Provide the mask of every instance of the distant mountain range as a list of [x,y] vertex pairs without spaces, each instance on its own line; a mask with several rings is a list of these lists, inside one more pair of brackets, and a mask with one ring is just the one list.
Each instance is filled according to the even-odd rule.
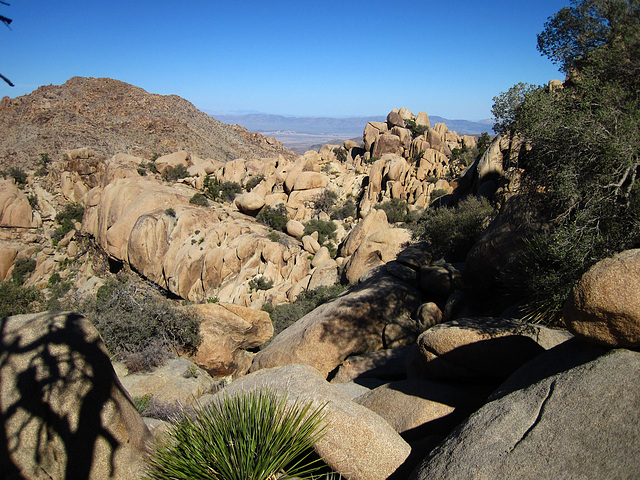
[[[325,135],[349,138],[361,136],[366,125],[370,121],[377,121],[381,122],[386,120],[386,116],[364,116],[340,118],[334,117],[297,117],[254,113],[240,115],[218,114],[205,111],[221,122],[232,125],[237,124],[243,126],[249,130],[266,134],[283,133],[292,133],[308,135]],[[448,128],[461,134],[479,134],[483,132],[492,133],[493,120],[489,119],[477,121],[446,119],[435,115],[430,117],[431,124],[444,122]]]

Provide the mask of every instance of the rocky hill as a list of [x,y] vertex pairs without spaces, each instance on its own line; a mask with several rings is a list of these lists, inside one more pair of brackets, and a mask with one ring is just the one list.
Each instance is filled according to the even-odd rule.
[[274,140],[249,131],[242,127],[225,125],[199,110],[188,101],[175,95],[166,96],[149,93],[138,87],[114,79],[73,77],[62,85],[42,86],[30,94],[12,99],[5,97],[0,103],[0,167],[19,166],[30,169],[42,153],[47,153],[52,158],[58,158],[65,150],[86,147],[92,148],[99,158],[105,158],[121,151],[147,158],[156,153],[161,155],[179,150],[186,150],[200,157],[226,161],[241,157],[249,158],[270,157],[279,155],[292,156],[290,152]]

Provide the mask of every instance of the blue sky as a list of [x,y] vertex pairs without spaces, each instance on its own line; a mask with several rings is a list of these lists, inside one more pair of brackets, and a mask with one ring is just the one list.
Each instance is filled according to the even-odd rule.
[[10,30],[0,24],[0,71],[17,85],[11,88],[0,82],[0,96],[16,97],[30,92],[44,84],[61,84],[73,76],[110,77],[138,86],[152,93],[180,95],[204,110],[216,112],[254,111],[296,116],[340,116],[385,115],[393,108],[403,107],[449,118],[475,120],[489,118],[493,97],[520,81],[537,84],[563,76],[554,65],[536,51],[536,38],[548,17],[569,4],[569,0],[423,1],[327,1],[177,0],[173,1],[155,0],[100,1],[92,0],[7,0],[11,6],[0,5],[0,13],[14,20]]

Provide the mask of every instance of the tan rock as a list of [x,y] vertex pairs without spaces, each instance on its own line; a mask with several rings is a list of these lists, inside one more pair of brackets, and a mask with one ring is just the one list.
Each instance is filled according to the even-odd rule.
[[382,210],[374,209],[360,222],[353,228],[340,248],[339,252],[339,256],[346,257],[354,254],[358,247],[363,242],[365,238],[375,231],[388,229],[389,225],[387,220],[386,213]]
[[296,178],[295,182],[293,186],[292,190],[296,191],[323,188],[328,184],[328,178],[324,175],[320,173],[316,172],[301,172]]
[[373,146],[372,153],[372,157],[380,157],[385,154],[390,153],[397,155],[402,155],[404,150],[402,140],[397,136],[390,133],[387,133],[380,135]]
[[0,358],[0,407],[5,455],[2,462],[3,476],[7,478],[89,478],[99,480],[125,480],[143,477],[146,465],[148,443],[152,436],[116,376],[99,334],[88,320],[76,314],[60,314],[42,313],[3,318]]
[[617,348],[634,348],[640,346],[640,276],[640,249],[625,251],[597,263],[587,271],[573,288],[566,302],[563,313],[565,323],[570,331],[584,340]]
[[289,364],[303,364],[315,366],[325,377],[345,360],[348,356],[362,354],[378,350],[383,347],[382,339],[384,327],[402,315],[408,316],[420,303],[418,292],[408,285],[390,276],[378,275],[360,284],[341,296],[320,306],[276,336],[267,347],[260,351],[254,359],[251,371]]
[[12,180],[0,180],[0,226],[8,227],[37,228],[42,225],[39,215],[33,211],[25,194],[16,186]]
[[250,215],[254,216],[258,214],[260,210],[264,207],[265,203],[265,199],[264,195],[261,195],[252,191],[253,192],[246,193],[239,195],[235,198],[235,203],[239,210],[244,213]]
[[383,122],[370,122],[365,126],[363,138],[364,142],[364,147],[365,151],[369,152],[376,141],[381,134],[387,132],[388,130],[387,124]]
[[386,228],[388,229],[378,231],[368,236],[361,244],[345,266],[345,275],[349,283],[354,283],[367,272],[378,266],[395,259],[397,255],[401,250],[404,244],[411,240],[411,234],[407,229],[393,228]]
[[236,370],[243,351],[260,346],[273,336],[273,327],[268,313],[236,305],[224,303],[202,304],[190,306],[197,312],[198,317],[203,319],[199,329],[202,336],[202,341],[196,353],[191,359],[196,364],[214,376],[224,376],[233,374]]
[[157,169],[160,173],[164,173],[171,170],[176,167],[180,165],[187,167],[189,164],[189,156],[188,152],[184,151],[180,151],[171,154],[162,156],[156,159],[154,163]]
[[18,252],[18,248],[10,246],[2,246],[0,249],[0,281],[7,279],[7,274],[13,265],[13,264]]
[[316,239],[309,235],[307,235],[302,237],[302,241],[304,250],[312,254],[316,254],[320,249],[320,245]]
[[338,281],[338,268],[337,264],[333,259],[329,258],[318,265],[313,272],[309,281],[308,289],[313,290],[321,286],[328,286],[335,285]]
[[430,128],[430,120],[426,112],[420,111],[422,112],[419,112],[415,120],[416,124],[421,126],[425,126],[429,128]]
[[394,109],[388,114],[387,119],[387,123],[390,127],[397,126],[401,127],[405,127],[405,120],[400,113],[399,109]]
[[287,233],[292,236],[298,238],[302,238],[304,235],[304,225],[300,222],[296,220],[289,220],[287,223],[285,228]]

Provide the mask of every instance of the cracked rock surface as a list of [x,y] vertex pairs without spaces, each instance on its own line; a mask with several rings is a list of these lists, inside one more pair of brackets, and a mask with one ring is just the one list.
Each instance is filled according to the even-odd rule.
[[571,340],[544,353],[518,370],[500,386],[485,405],[462,424],[423,461],[411,478],[415,480],[462,478],[487,479],[516,478],[520,479],[569,478],[591,479],[610,478],[640,478],[640,399],[640,353],[624,349],[608,349],[583,343],[578,340]]

